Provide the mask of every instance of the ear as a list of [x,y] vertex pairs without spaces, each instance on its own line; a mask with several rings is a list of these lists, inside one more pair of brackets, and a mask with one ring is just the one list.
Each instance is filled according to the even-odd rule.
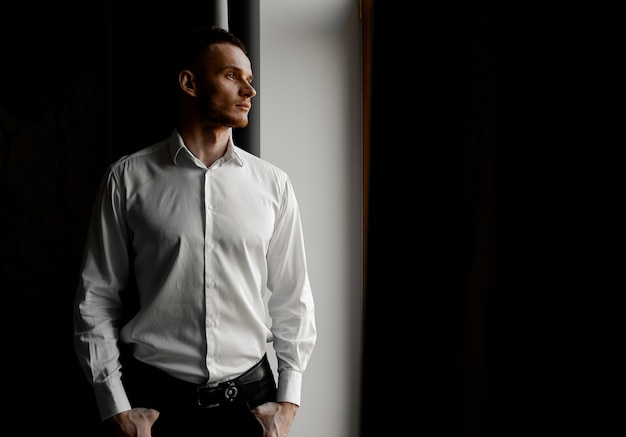
[[184,93],[189,95],[196,98],[196,91],[195,76],[191,71],[187,70],[182,70],[179,74],[179,85],[181,89]]

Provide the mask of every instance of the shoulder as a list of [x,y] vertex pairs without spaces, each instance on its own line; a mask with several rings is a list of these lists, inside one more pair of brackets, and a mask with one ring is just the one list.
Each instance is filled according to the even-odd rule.
[[259,174],[259,176],[280,180],[286,182],[290,179],[286,171],[276,165],[257,156],[237,146],[233,146],[233,149],[236,156],[240,161],[243,167],[249,170]]
[[162,140],[162,141],[140,149],[132,153],[123,156],[119,158],[111,164],[110,169],[111,172],[118,172],[125,171],[131,168],[147,166],[149,165],[158,163],[168,156],[168,140]]

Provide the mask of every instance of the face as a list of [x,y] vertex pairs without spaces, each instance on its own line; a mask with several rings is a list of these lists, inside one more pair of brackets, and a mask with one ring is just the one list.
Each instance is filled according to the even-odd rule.
[[195,102],[197,109],[207,122],[217,125],[238,128],[247,126],[252,97],[256,96],[256,91],[251,84],[253,77],[250,60],[241,49],[231,44],[221,43],[212,45],[205,54],[196,73],[196,84],[197,90]]

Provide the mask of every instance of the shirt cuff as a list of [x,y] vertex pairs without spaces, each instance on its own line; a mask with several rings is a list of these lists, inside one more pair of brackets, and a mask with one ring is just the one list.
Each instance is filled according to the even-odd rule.
[[289,402],[299,406],[301,401],[302,374],[299,372],[291,370],[285,370],[279,373],[278,379],[277,402]]
[[118,378],[114,380],[111,380],[106,383],[98,384],[94,386],[94,393],[100,416],[102,421],[121,412],[129,410],[132,408],[129,401],[122,383]]

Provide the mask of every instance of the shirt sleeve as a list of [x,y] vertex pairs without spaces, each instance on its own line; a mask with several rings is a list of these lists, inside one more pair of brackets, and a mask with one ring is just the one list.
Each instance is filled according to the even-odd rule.
[[73,314],[74,342],[76,354],[82,368],[93,388],[101,419],[105,419],[120,412],[131,408],[121,381],[118,341],[118,332],[117,321],[122,315],[122,304],[119,292],[125,288],[129,274],[128,235],[124,218],[124,202],[119,183],[110,167],[101,183],[93,210],[85,246],[81,270],[76,294]]
[[306,368],[316,342],[317,333],[314,312],[314,302],[308,274],[303,233],[298,203],[290,180],[287,178],[285,182],[281,208],[267,253],[268,269],[268,288],[272,293],[268,301],[268,309],[272,324],[273,344],[276,353],[278,366],[278,385],[277,402],[291,402],[300,406],[302,375]]

